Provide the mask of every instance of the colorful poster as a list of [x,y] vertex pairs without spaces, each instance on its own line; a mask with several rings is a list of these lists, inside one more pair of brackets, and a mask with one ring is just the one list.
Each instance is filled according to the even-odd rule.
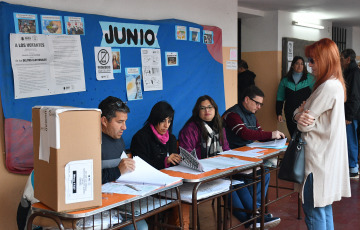
[[95,56],[96,76],[97,80],[109,80],[114,79],[113,74],[113,67],[111,59],[112,52],[111,47],[94,47]]
[[134,100],[139,100],[143,99],[141,83],[141,72],[139,67],[135,67],[137,68],[125,68],[126,83],[127,97],[129,101]]
[[212,44],[214,43],[213,38],[213,31],[205,30],[203,32],[203,43],[206,44]]
[[141,51],[142,68],[144,87],[144,91],[161,90],[163,89],[162,71],[161,66],[161,58],[160,49],[150,49],[142,48]]
[[14,18],[15,32],[18,34],[37,34],[39,33],[38,24],[37,14],[28,14],[18,13],[14,13]]
[[187,40],[187,36],[186,32],[187,30],[186,26],[176,26],[176,31],[175,29],[176,35],[175,33],[176,39],[177,40]]
[[85,35],[85,30],[84,21],[83,17],[73,17],[65,16],[64,18],[65,20],[66,34],[71,35]]
[[196,42],[200,42],[200,30],[199,28],[189,27],[189,40],[192,41]]
[[42,33],[45,34],[63,34],[63,23],[62,18],[61,16],[45,15],[41,15],[41,23]]
[[111,51],[112,49],[112,61],[113,69],[113,73],[121,73],[121,60],[120,49],[116,49],[112,48]]
[[178,60],[178,52],[165,52],[166,67],[167,66],[177,66],[179,65]]

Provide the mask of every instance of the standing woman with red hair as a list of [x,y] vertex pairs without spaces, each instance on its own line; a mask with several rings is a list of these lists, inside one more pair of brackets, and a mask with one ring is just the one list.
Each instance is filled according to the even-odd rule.
[[346,89],[341,69],[338,47],[331,39],[324,38],[305,48],[305,54],[308,58],[310,66],[316,79],[313,91],[309,98],[294,112],[294,119],[297,123],[297,127],[302,133],[302,137],[306,143],[305,148],[305,180],[302,185],[297,186],[302,198],[305,219],[308,229],[313,230],[330,230],[334,229],[332,210],[332,203],[339,200],[343,197],[351,197],[349,175],[345,120],[344,105],[344,101],[346,101]]

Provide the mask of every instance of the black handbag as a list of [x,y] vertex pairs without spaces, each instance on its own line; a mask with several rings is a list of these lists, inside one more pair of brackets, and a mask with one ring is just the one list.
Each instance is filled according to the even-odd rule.
[[278,178],[282,180],[293,182],[301,184],[304,180],[305,164],[305,150],[304,146],[306,143],[302,140],[300,131],[296,130],[291,139],[287,148],[284,156],[280,164],[280,168],[278,174]]

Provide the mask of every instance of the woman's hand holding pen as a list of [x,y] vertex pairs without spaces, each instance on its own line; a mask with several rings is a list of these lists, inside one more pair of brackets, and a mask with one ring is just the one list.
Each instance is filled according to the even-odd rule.
[[178,164],[181,160],[181,159],[180,155],[176,153],[172,153],[167,159],[167,163],[171,164],[170,163],[174,165]]

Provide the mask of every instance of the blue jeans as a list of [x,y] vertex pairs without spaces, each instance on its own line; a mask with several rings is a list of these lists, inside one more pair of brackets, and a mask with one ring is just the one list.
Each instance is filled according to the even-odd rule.
[[334,229],[332,209],[332,205],[328,205],[324,207],[318,207],[314,208],[313,191],[313,176],[314,175],[310,174],[307,179],[304,188],[304,201],[303,208],[305,215],[305,220],[308,230],[332,230]]
[[[240,189],[229,194],[229,197],[231,194],[232,198],[232,204],[233,208],[238,208],[250,210],[253,210],[253,189],[252,185],[248,186],[248,187]],[[251,214],[237,210],[233,210],[233,214],[240,222],[244,222],[250,218]],[[261,183],[260,181],[257,185],[256,198],[257,196],[256,204],[257,202],[257,207],[260,207],[261,203]],[[265,177],[265,196],[266,196],[269,184],[270,178],[270,174],[266,174]],[[245,185],[246,184],[251,183],[251,180],[246,179],[248,180],[244,180]],[[230,201],[230,196],[229,198],[229,203]]]
[[346,125],[347,140],[348,148],[348,154],[349,164],[349,168],[355,168],[354,171],[350,171],[354,173],[358,172],[358,140],[357,136],[358,120],[353,120],[351,124]]
[[[137,228],[139,230],[148,230],[148,226],[145,220],[141,220],[141,221],[136,222]],[[130,225],[129,225],[125,227],[121,228],[121,230],[134,230],[134,225],[132,224]]]

